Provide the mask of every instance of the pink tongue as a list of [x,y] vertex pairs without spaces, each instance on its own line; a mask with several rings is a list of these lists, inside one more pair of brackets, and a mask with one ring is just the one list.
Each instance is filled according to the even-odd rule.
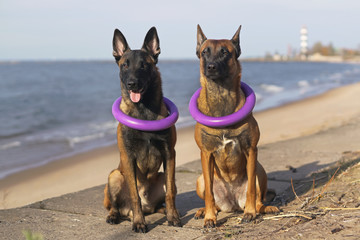
[[141,95],[140,93],[137,93],[130,91],[130,97],[133,102],[136,103],[140,101]]

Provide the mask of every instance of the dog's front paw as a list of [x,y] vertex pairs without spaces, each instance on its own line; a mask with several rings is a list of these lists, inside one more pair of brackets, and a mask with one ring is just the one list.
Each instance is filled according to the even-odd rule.
[[182,227],[182,226],[178,212],[175,210],[167,212],[167,216],[168,224],[169,226],[173,226]]
[[139,233],[146,233],[148,231],[147,227],[144,223],[138,222],[139,223],[134,222],[132,228],[133,231]]
[[242,222],[246,223],[250,222],[256,218],[256,213],[244,213],[243,217],[241,221]]
[[205,219],[204,224],[204,228],[215,228],[216,226],[216,220],[214,219]]
[[110,214],[109,214],[106,219],[106,222],[112,225],[115,224],[119,224],[120,222],[120,217],[119,213],[114,212]]
[[171,226],[182,227],[182,226],[181,222],[179,218],[175,219],[175,218],[172,220],[168,220],[168,225]]
[[265,213],[277,213],[281,211],[277,208],[279,207],[273,206],[266,206],[264,210]]
[[205,214],[205,208],[200,208],[196,213],[194,216],[195,220],[196,219],[204,218]]

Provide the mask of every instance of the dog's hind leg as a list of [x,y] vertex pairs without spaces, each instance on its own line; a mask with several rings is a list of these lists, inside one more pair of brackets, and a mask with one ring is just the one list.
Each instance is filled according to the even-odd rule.
[[104,190],[104,197],[103,204],[106,209],[109,210],[111,209],[111,203],[109,194],[108,185],[109,184],[106,184]]
[[104,206],[109,210],[109,214],[107,217],[106,222],[110,224],[119,224],[121,216],[127,216],[131,213],[131,209],[125,198],[128,196],[128,191],[125,182],[124,177],[117,168],[110,173],[108,179],[108,183],[104,190]]
[[260,163],[257,163],[256,174],[256,212],[264,214],[265,213],[275,213],[280,212],[278,208],[274,206],[267,206],[263,205],[263,200],[265,199],[267,190],[267,176],[265,171]]
[[[196,186],[196,190],[197,194],[200,198],[204,200],[205,198],[205,193],[204,178],[202,173],[198,178],[197,181]],[[195,220],[196,219],[204,218],[205,214],[205,208],[199,208],[194,216]]]
[[163,172],[159,172],[154,176],[148,179],[146,183],[142,183],[140,187],[138,189],[140,198],[141,198],[142,211],[147,214],[151,214],[155,212],[160,213],[167,213],[163,204],[165,203],[165,175]]

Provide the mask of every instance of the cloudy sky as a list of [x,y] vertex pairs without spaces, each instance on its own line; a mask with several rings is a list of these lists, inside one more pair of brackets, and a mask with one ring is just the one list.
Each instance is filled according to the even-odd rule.
[[131,48],[135,49],[141,47],[145,35],[150,27],[156,26],[160,37],[161,59],[195,59],[196,25],[200,24],[207,38],[231,38],[241,23],[242,27],[241,36],[242,57],[251,57],[262,56],[267,52],[277,52],[285,54],[289,45],[296,49],[299,45],[299,35],[300,29],[304,24],[308,28],[310,45],[320,40],[326,44],[332,42],[335,47],[360,48],[360,33],[358,24],[360,23],[360,1],[356,0],[271,0],[183,0],[179,1],[161,0],[142,1],[132,0],[33,0],[29,1],[21,0],[0,0],[0,60],[52,60],[75,59],[111,59],[112,46],[111,42],[114,29],[118,28],[125,36]]

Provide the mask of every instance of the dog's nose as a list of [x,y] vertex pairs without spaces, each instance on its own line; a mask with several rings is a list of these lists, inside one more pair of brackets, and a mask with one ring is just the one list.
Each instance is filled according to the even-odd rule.
[[207,69],[210,70],[216,70],[216,67],[214,63],[210,63],[207,65]]
[[134,81],[129,81],[127,84],[128,88],[131,90],[138,88],[137,87],[137,83]]

